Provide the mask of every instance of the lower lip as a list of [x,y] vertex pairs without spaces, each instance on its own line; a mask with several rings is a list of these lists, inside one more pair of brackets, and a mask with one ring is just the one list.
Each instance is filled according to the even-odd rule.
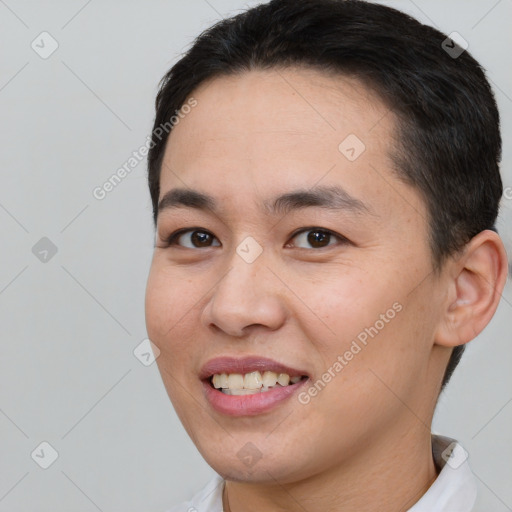
[[209,380],[203,382],[206,398],[214,409],[223,414],[233,416],[251,416],[261,414],[271,410],[284,401],[289,398],[308,382],[309,379],[304,379],[296,383],[286,386],[277,386],[267,391],[248,395],[228,395],[212,387]]

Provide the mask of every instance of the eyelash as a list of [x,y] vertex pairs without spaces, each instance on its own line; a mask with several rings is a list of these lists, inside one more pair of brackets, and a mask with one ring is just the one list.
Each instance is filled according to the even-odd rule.
[[[216,239],[216,238],[210,231],[197,227],[195,228],[187,228],[176,231],[166,238],[165,243],[166,243],[165,247],[177,246],[182,248],[191,249],[190,247],[185,247],[178,244],[177,241],[179,237],[187,233],[191,233],[198,232],[209,235]],[[349,243],[349,240],[345,237],[327,229],[315,226],[313,227],[302,228],[293,233],[290,239],[291,240],[303,233],[312,232],[320,232],[335,238],[343,245]],[[330,243],[324,247],[316,248],[312,247],[311,249],[325,249],[334,245]],[[213,247],[219,247],[217,246],[207,246],[206,249]],[[202,249],[199,247],[194,247],[194,249]]]

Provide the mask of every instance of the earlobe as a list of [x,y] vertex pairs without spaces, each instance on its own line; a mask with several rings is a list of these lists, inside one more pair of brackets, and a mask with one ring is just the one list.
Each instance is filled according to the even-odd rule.
[[452,347],[464,344],[475,338],[485,327],[489,323],[497,308],[506,282],[508,267],[507,256],[501,239],[495,231],[485,230],[474,237],[467,245],[464,251],[450,263],[453,269],[450,285],[451,289],[442,320],[436,334],[436,343],[443,346]]

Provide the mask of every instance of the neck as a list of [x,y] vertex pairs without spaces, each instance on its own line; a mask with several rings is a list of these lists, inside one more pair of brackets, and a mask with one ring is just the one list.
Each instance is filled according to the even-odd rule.
[[368,443],[356,458],[297,482],[283,484],[276,480],[271,483],[257,483],[226,481],[223,500],[225,512],[256,512],[262,510],[273,512],[303,509],[309,512],[372,512],[377,509],[381,512],[404,512],[414,505],[429,488],[437,476],[432,454],[430,431],[423,425],[418,426],[417,421],[412,429],[402,428],[401,433],[395,433],[379,439],[378,443]]

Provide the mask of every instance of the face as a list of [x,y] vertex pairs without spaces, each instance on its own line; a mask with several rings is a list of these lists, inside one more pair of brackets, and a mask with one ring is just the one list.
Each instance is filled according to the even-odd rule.
[[[160,182],[161,208],[158,214],[156,244],[146,292],[146,320],[149,337],[161,352],[157,361],[167,392],[185,428],[205,459],[218,473],[231,480],[290,482],[321,473],[341,464],[360,462],[369,451],[393,449],[406,432],[425,432],[443,365],[434,356],[435,329],[441,313],[436,306],[442,287],[432,278],[431,252],[428,245],[427,210],[417,191],[399,180],[393,171],[389,154],[394,150],[395,119],[380,100],[356,80],[305,69],[252,71],[203,83],[192,95],[198,104],[175,126],[166,146]],[[277,384],[275,379],[281,372],[294,378],[289,386],[285,374]]]

